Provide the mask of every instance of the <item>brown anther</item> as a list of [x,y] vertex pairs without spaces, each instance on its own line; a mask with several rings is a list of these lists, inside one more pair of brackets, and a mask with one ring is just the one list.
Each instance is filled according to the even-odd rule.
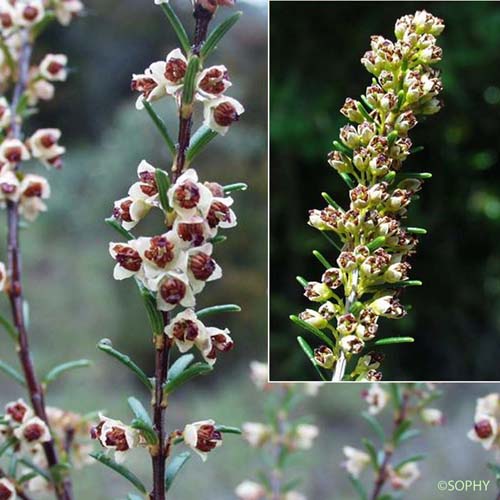
[[182,208],[187,209],[191,209],[196,207],[199,202],[201,197],[199,187],[193,182],[188,180],[175,189],[175,198],[177,202]]
[[33,182],[24,190],[23,195],[23,196],[28,197],[41,197],[43,192],[43,187],[41,183],[37,182]]
[[116,254],[115,259],[120,266],[130,271],[137,272],[140,270],[142,264],[142,260],[139,253],[136,250],[129,246],[118,244],[113,247],[113,250]]
[[228,75],[220,70],[216,68],[212,68],[211,70],[207,71],[204,77],[199,83],[199,87],[205,92],[210,94],[217,95],[225,91],[225,86],[223,80],[227,79]]
[[214,119],[217,124],[221,126],[228,126],[235,122],[239,120],[239,116],[235,108],[231,103],[227,102],[223,102],[217,106],[214,110]]
[[129,447],[126,436],[126,431],[122,428],[116,427],[112,427],[111,431],[108,432],[105,437],[105,441],[106,445],[114,447],[118,451],[128,451]]
[[202,252],[199,252],[189,257],[189,268],[197,280],[204,281],[208,280],[215,270],[216,266],[215,261],[208,255]]
[[181,59],[177,58],[171,58],[166,64],[164,76],[170,82],[175,83],[179,83],[184,77],[186,72],[187,66],[186,62]]
[[181,302],[185,296],[186,292],[186,284],[182,281],[178,279],[173,277],[169,277],[161,284],[159,292],[164,301],[171,305],[175,305]]
[[173,327],[173,334],[176,339],[183,341],[194,341],[198,337],[199,333],[198,327],[194,321],[188,320],[182,320],[176,322]]
[[41,137],[40,141],[43,146],[44,147],[48,149],[52,146],[57,143],[57,139],[55,135],[51,134],[45,134],[45,135]]
[[36,7],[32,6],[26,6],[23,11],[23,16],[26,20],[31,21],[35,20],[39,13],[39,11]]
[[489,420],[484,419],[474,424],[474,429],[477,435],[480,439],[486,439],[490,437],[493,433],[493,429],[491,424]]
[[6,413],[16,422],[21,424],[27,412],[27,408],[24,404],[20,403],[15,403],[13,404],[8,406]]
[[23,431],[23,435],[27,442],[34,442],[39,440],[43,435],[45,430],[42,426],[37,423],[33,423],[33,424],[26,426],[24,430]]
[[145,251],[144,256],[149,260],[155,263],[158,267],[163,268],[174,259],[174,244],[169,241],[165,236],[156,236],[151,238],[150,245],[149,249]]
[[217,227],[220,222],[230,222],[230,211],[229,207],[220,201],[216,201],[212,203],[212,204],[207,215],[207,221],[210,227],[213,228]]

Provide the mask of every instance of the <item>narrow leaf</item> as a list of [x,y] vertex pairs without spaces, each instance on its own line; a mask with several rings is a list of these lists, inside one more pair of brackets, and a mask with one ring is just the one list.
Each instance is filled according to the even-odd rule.
[[386,238],[385,236],[379,236],[369,243],[367,245],[368,249],[372,252],[377,249],[384,245]]
[[427,455],[421,454],[417,455],[415,455],[408,458],[402,461],[396,465],[395,470],[397,471],[409,463],[421,461],[425,459]]
[[405,432],[400,436],[398,441],[400,444],[406,441],[414,438],[420,435],[422,433],[417,429],[409,429],[409,430]]
[[139,478],[124,466],[117,463],[109,457],[103,452],[98,452],[96,453],[91,453],[90,456],[113,470],[119,474],[126,479],[136,487],[141,493],[146,494],[147,490]]
[[130,408],[134,414],[136,418],[142,420],[150,426],[152,426],[151,419],[147,411],[142,404],[137,398],[133,397],[129,397],[127,401]]
[[350,157],[352,156],[352,150],[340,142],[336,140],[334,140],[333,143],[334,148],[338,151]]
[[296,276],[296,281],[304,288],[306,288],[308,286],[309,282],[304,278],[300,276]]
[[147,101],[143,99],[144,108],[145,108],[153,123],[156,127],[159,132],[172,155],[176,155],[176,147],[174,142],[170,136],[166,125],[164,121],[156,112],[151,104]]
[[393,442],[398,443],[401,436],[409,430],[412,424],[411,420],[407,419],[401,422],[394,431],[393,434]]
[[7,375],[17,382],[22,386],[26,386],[26,383],[23,376],[14,368],[10,365],[5,362],[0,360],[0,371]]
[[354,488],[358,494],[360,499],[361,500],[368,500],[368,496],[364,487],[360,481],[356,478],[350,474],[349,473],[349,478]]
[[320,193],[327,203],[337,209],[341,209],[340,205],[338,205],[328,193],[324,192]]
[[123,237],[128,241],[135,239],[135,236],[130,232],[124,229],[118,221],[113,217],[105,218],[105,222],[114,229]]
[[333,267],[323,255],[318,251],[317,250],[313,250],[313,254],[323,266],[327,269]]
[[97,344],[97,348],[113,357],[135,373],[135,374],[144,385],[150,390],[153,388],[151,381],[137,364],[133,362],[129,356],[122,353],[113,348],[111,341],[108,339],[103,339]]
[[13,340],[17,341],[18,337],[18,334],[14,326],[11,322],[1,315],[0,316],[0,325],[2,325]]
[[355,187],[355,183],[354,182],[348,174],[344,172],[340,173],[339,171],[339,174],[340,176],[349,188],[349,189],[353,189]]
[[183,90],[182,95],[182,103],[186,105],[190,105],[192,103],[194,96],[196,76],[198,71],[199,65],[199,59],[197,55],[192,55],[189,59],[186,71],[184,78]]
[[169,3],[161,3],[161,7],[165,15],[169,21],[179,40],[181,46],[186,55],[189,53],[191,49],[188,36],[184,27]]
[[212,130],[208,127],[202,124],[194,134],[191,139],[189,146],[186,153],[186,160],[189,164],[195,159],[214,138],[218,136],[218,133]]
[[405,172],[401,172],[397,174],[398,178],[399,179],[404,178],[408,178],[423,179],[423,180],[432,178],[432,173],[425,172],[423,173]]
[[232,192],[239,191],[245,191],[248,189],[248,185],[246,183],[240,182],[241,183],[236,183],[223,186],[224,194],[228,194]]
[[295,315],[291,315],[290,318],[294,323],[318,337],[322,342],[326,344],[333,349],[335,348],[333,341],[324,333],[322,331],[315,327],[302,320]]
[[217,45],[220,41],[230,29],[234,26],[241,16],[243,12],[239,11],[234,14],[223,21],[212,31],[203,45],[199,55],[203,58],[206,58],[216,49]]
[[136,418],[131,423],[131,427],[135,429],[140,431],[143,436],[149,445],[155,445],[159,443],[158,437],[154,430],[152,426],[147,424],[146,422],[141,419]]
[[226,304],[224,305],[220,305],[208,307],[200,310],[196,312],[198,318],[200,319],[210,315],[215,314],[231,312],[241,312],[241,307],[235,304]]
[[0,444],[0,458],[8,449],[17,444],[18,441],[16,437],[12,436],[10,437]]
[[427,234],[427,230],[423,228],[415,227],[409,227],[405,230],[409,233],[414,234],[419,234],[423,235]]
[[46,470],[40,467],[27,458],[21,458],[17,461],[24,465],[41,476],[45,479],[50,483],[52,482],[52,478],[51,477]]
[[179,387],[193,378],[199,376],[204,375],[212,371],[214,369],[209,365],[205,363],[199,362],[189,367],[181,373],[174,379],[168,380],[165,386],[165,392],[168,394],[179,388]]
[[165,490],[168,492],[178,474],[191,457],[191,453],[187,451],[176,455],[172,458],[167,466],[166,470],[165,479]]
[[170,180],[168,175],[165,171],[160,169],[156,169],[155,176],[159,196],[161,205],[164,210],[170,212],[172,211],[172,208],[170,207],[167,195],[167,192],[170,187]]
[[90,360],[84,359],[67,362],[59,365],[50,370],[46,375],[43,380],[43,384],[47,385],[48,384],[56,380],[59,376],[68,371],[73,370],[78,368],[82,368],[92,366],[93,363]]
[[379,421],[372,415],[364,411],[361,415],[367,422],[375,433],[382,443],[385,442],[386,436],[385,438],[385,433],[383,428]]
[[217,425],[216,430],[222,433],[229,434],[241,435],[242,433],[241,429],[233,426]]
[[372,462],[373,467],[376,471],[378,469],[379,465],[376,447],[375,446],[373,442],[369,439],[363,437],[362,441],[369,455]]
[[168,371],[168,379],[174,379],[178,376],[191,364],[194,359],[194,355],[190,354],[184,354],[179,357],[170,367]]
[[145,287],[140,281],[136,279],[135,281],[141,295],[148,317],[152,331],[154,335],[159,335],[163,334],[164,326],[162,313],[157,309],[156,299],[152,292]]
[[313,350],[307,342],[307,341],[300,336],[299,337],[298,335],[297,340],[300,346],[313,366],[320,377],[323,381],[324,381],[328,380],[326,379],[316,363]]
[[412,343],[416,340],[415,339],[411,337],[387,337],[389,338],[380,339],[374,342],[374,345],[386,345],[395,344],[408,343]]
[[208,241],[213,244],[217,244],[225,242],[227,240],[227,236],[223,235],[217,235],[215,236]]

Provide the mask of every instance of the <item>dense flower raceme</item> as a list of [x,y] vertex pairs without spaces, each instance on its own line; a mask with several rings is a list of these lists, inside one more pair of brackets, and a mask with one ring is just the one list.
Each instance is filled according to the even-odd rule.
[[[35,416],[32,408],[21,399],[10,402],[5,405],[4,414],[0,418],[0,446],[8,440],[14,440],[13,447],[14,452],[18,458],[26,458],[42,469],[47,469],[47,462],[42,448],[43,444],[51,439],[51,434],[47,425],[39,418]],[[92,463],[91,459],[88,455],[92,448],[88,436],[91,424],[87,419],[77,414],[52,407],[47,407],[47,415],[52,432],[52,436],[60,453],[68,455],[74,467],[79,468]],[[36,475],[25,484],[25,490],[31,492],[41,492],[50,490],[52,486],[41,476]],[[20,471],[20,476],[32,471],[26,468]],[[0,484],[0,498],[15,498],[1,495],[2,490]]]
[[[405,317],[406,311],[400,302],[397,290],[404,286],[421,283],[408,281],[410,266],[408,259],[415,251],[417,243],[416,233],[426,232],[417,228],[408,228],[403,225],[412,198],[422,188],[422,180],[431,174],[403,174],[400,169],[413,148],[408,132],[418,123],[418,117],[437,113],[442,105],[437,97],[442,88],[439,72],[432,66],[441,59],[442,50],[436,45],[436,38],[444,28],[443,21],[424,11],[419,11],[414,15],[404,16],[397,21],[395,31],[397,40],[393,42],[381,36],[372,36],[370,49],[360,61],[374,77],[361,101],[347,98],[341,111],[352,123],[340,129],[340,142],[334,141],[335,150],[329,154],[329,163],[343,178],[349,186],[350,206],[346,211],[325,194],[328,204],[325,208],[310,211],[309,224],[324,233],[341,250],[334,266],[322,257],[326,269],[320,280],[304,283],[306,298],[319,305],[319,309],[309,309],[300,314],[300,320],[332,334],[330,345],[323,345],[315,351],[316,365],[335,372],[334,379],[340,381],[345,371],[345,362],[365,351],[369,342],[377,337],[379,318],[397,319]],[[383,357],[379,354],[372,353],[362,357],[349,375],[349,379],[377,381],[381,379],[380,363]]]
[[374,491],[370,498],[378,499],[386,482],[394,490],[408,490],[416,480],[420,478],[420,472],[417,462],[417,457],[413,460],[401,460],[398,465],[393,465],[392,459],[399,446],[416,433],[412,428],[415,424],[417,419],[425,425],[432,427],[443,425],[445,421],[442,411],[429,405],[441,394],[433,384],[392,384],[386,387],[373,382],[368,389],[362,391],[362,397],[368,405],[368,410],[364,415],[365,419],[370,423],[373,429],[377,428],[385,434],[382,425],[375,420],[381,413],[390,409],[393,413],[393,429],[386,437],[383,450],[377,452],[374,443],[369,439],[363,439],[364,450],[349,446],[342,448],[346,459],[341,465],[361,490],[368,491],[359,480],[365,469],[372,468],[375,475]]
[[319,430],[317,426],[293,419],[290,414],[304,396],[314,396],[318,393],[321,384],[271,384],[267,382],[267,377],[268,368],[266,364],[254,361],[250,365],[250,377],[255,386],[266,395],[267,402],[266,406],[269,410],[269,419],[268,423],[254,422],[247,422],[243,424],[243,437],[251,447],[259,449],[266,458],[267,464],[272,457],[280,457],[277,463],[272,463],[273,471],[266,470],[260,477],[266,476],[266,481],[257,482],[246,480],[239,484],[235,490],[237,497],[243,500],[261,500],[265,499],[296,500],[306,500],[303,495],[295,491],[290,491],[285,487],[282,466],[286,457],[298,451],[310,450],[319,434]]

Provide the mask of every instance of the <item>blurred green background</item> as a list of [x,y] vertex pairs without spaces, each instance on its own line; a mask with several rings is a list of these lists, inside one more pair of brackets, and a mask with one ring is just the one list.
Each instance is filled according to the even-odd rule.
[[[152,62],[163,59],[178,43],[161,9],[150,0],[87,0],[88,15],[68,28],[52,26],[43,37],[35,55],[37,62],[46,51],[67,53],[73,70],[67,83],[57,86],[56,98],[51,103],[40,103],[41,114],[29,123],[30,130],[40,126],[56,126],[63,130],[62,143],[68,148],[63,171],[47,173],[53,190],[48,209],[22,236],[24,260],[24,282],[31,313],[30,334],[38,371],[42,374],[60,362],[84,357],[94,361],[93,369],[72,373],[50,389],[48,403],[84,413],[94,409],[107,409],[109,414],[127,421],[132,417],[125,401],[130,394],[139,395],[147,406],[147,396],[130,373],[94,347],[101,338],[109,336],[116,348],[130,354],[145,369],[152,368],[153,352],[145,311],[131,280],[119,282],[112,279],[113,262],[108,253],[108,243],[119,236],[103,222],[111,213],[114,200],[123,197],[136,178],[136,167],[143,158],[157,166],[169,169],[167,151],[146,113],[134,110],[136,95],[130,91],[131,74],[140,73]],[[239,225],[227,233],[228,241],[217,248],[217,259],[224,271],[225,278],[207,287],[200,299],[200,307],[223,303],[240,303],[244,312],[211,318],[210,325],[230,328],[236,343],[233,353],[220,357],[214,375],[199,380],[171,398],[170,431],[189,422],[211,417],[238,426],[245,412],[236,405],[241,367],[246,371],[250,358],[265,356],[267,333],[267,225],[267,138],[267,3],[254,0],[237,5],[245,14],[208,62],[227,65],[234,85],[227,94],[241,100],[247,111],[225,138],[216,138],[194,164],[202,178],[223,183],[247,182],[250,190],[234,194]],[[237,477],[227,475],[230,454],[221,453],[204,468],[195,459],[192,466],[200,480],[176,485],[176,498],[195,498],[205,479],[216,486],[205,498],[220,499],[221,491],[230,495]],[[100,499],[123,498],[130,489],[126,482],[100,465],[85,470],[76,480],[78,499]],[[173,134],[177,134],[174,104],[165,99],[155,105],[166,119]],[[25,394],[1,375],[0,404]],[[192,32],[191,1],[173,0],[172,5]],[[13,347],[6,335],[0,335],[0,358],[18,366]],[[149,483],[150,463],[145,453],[136,452],[134,468]],[[135,234],[157,234],[162,222],[154,216],[139,227]],[[5,223],[0,224],[0,255],[5,256]],[[215,24],[231,14],[235,9],[220,9]],[[7,299],[1,298],[0,311],[8,315]],[[35,172],[45,174],[43,167],[32,165]]]
[[419,201],[413,202],[409,214],[410,225],[424,227],[428,230],[412,260],[412,278],[423,280],[424,286],[405,291],[402,303],[413,304],[413,309],[403,321],[384,321],[380,330],[384,336],[407,335],[416,337],[416,344],[386,347],[385,380],[498,380],[498,348],[500,340],[500,250],[498,243],[500,224],[499,127],[500,121],[500,4],[492,2],[272,2],[271,7],[271,318],[272,379],[277,380],[300,380],[314,377],[315,373],[295,341],[301,330],[289,322],[288,315],[301,312],[308,304],[295,280],[297,274],[313,280],[320,276],[321,266],[310,253],[315,248],[327,254],[332,261],[336,256],[319,232],[307,226],[308,210],[325,206],[320,193],[325,190],[344,206],[349,198],[345,185],[325,160],[340,127],[347,122],[339,110],[347,96],[357,98],[363,93],[371,78],[359,61],[369,46],[370,36],[378,34],[393,38],[393,27],[397,18],[423,8],[445,20],[446,28],[438,40],[444,51],[442,70],[445,108],[414,129],[411,135],[414,145],[426,147],[423,152],[410,156],[404,168],[410,171],[430,171],[435,176],[425,184]]

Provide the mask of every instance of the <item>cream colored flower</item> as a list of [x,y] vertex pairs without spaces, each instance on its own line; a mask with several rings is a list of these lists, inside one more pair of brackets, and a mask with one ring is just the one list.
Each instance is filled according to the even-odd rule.
[[50,441],[51,439],[50,433],[48,427],[45,422],[38,417],[33,417],[26,420],[18,427],[14,431],[14,435],[20,440],[22,444],[31,448],[38,444]]
[[24,1],[18,1],[15,4],[15,23],[19,25],[25,27],[30,27],[39,22],[44,16],[45,12],[42,0],[26,0]]
[[387,392],[382,389],[380,385],[375,383],[370,386],[370,389],[363,393],[363,398],[369,406],[368,411],[371,415],[375,415],[381,412],[385,407],[389,400],[389,396]]
[[196,314],[193,310],[189,308],[177,314],[165,328],[165,333],[169,338],[173,339],[179,350],[182,353],[186,352],[196,345],[201,348],[207,339],[208,335],[205,325],[198,319]]
[[198,98],[203,101],[209,99],[214,99],[220,97],[232,85],[228,78],[227,68],[223,65],[208,67],[202,71],[197,78],[196,84],[197,94]]
[[6,162],[9,166],[14,166],[18,164],[23,161],[26,161],[30,159],[30,155],[28,150],[24,144],[20,140],[16,139],[5,139],[0,146],[0,161]]
[[228,352],[235,346],[227,328],[223,330],[215,327],[207,327],[207,338],[200,350],[206,362],[211,365],[215,364],[219,352]]
[[131,89],[141,93],[136,102],[136,107],[139,111],[144,108],[143,101],[152,102],[158,100],[166,95],[167,81],[165,74],[166,63],[162,61],[158,61],[153,63],[147,68],[143,74],[134,74],[132,78]]
[[68,59],[66,55],[62,54],[47,54],[44,58],[40,64],[39,68],[40,74],[44,79],[51,82],[60,81],[66,81],[68,72],[67,67]]
[[0,202],[9,201],[16,201],[19,197],[19,191],[20,183],[16,175],[11,170],[6,170],[5,172],[0,174]]
[[177,271],[167,271],[156,280],[148,282],[152,290],[157,291],[157,306],[160,311],[169,311],[173,309],[178,305],[188,308],[193,307],[196,302],[194,295],[189,285],[189,279],[185,274]]
[[192,290],[196,294],[200,293],[208,282],[222,278],[222,270],[212,257],[213,246],[208,243],[201,246],[190,249],[186,252],[186,270]]
[[261,446],[268,442],[271,437],[273,432],[272,428],[268,425],[261,423],[251,422],[247,422],[242,425],[243,437],[251,446],[256,448]]
[[221,446],[222,444],[222,434],[216,429],[214,420],[205,420],[186,425],[183,432],[184,442],[194,451],[200,456],[203,461],[206,461],[208,453]]
[[225,135],[233,123],[239,120],[239,118],[245,111],[243,106],[235,99],[223,96],[218,98],[205,101],[204,114],[204,124],[214,131],[222,135]]
[[152,207],[150,203],[146,200],[141,198],[133,198],[129,196],[114,202],[113,215],[121,224],[124,229],[129,230],[133,229],[150,211]]
[[421,474],[418,466],[416,462],[409,462],[404,465],[397,470],[390,468],[389,471],[389,477],[392,488],[399,490],[403,489],[406,490],[410,488],[414,482],[420,478]]
[[141,273],[143,261],[138,251],[136,241],[133,240],[127,243],[115,243],[113,242],[109,243],[109,252],[111,256],[116,262],[113,273],[114,280],[122,280]]
[[31,408],[27,405],[23,399],[18,399],[18,400],[6,404],[5,409],[5,419],[9,421],[13,425],[17,426],[22,424],[33,417],[33,412]]
[[1,478],[0,481],[0,498],[3,500],[16,500],[17,498],[16,490],[14,484],[6,478]]
[[165,64],[164,74],[166,81],[166,93],[171,95],[175,94],[182,89],[187,68],[188,61],[179,48],[176,48],[170,52],[167,56]]
[[9,127],[11,124],[11,111],[9,105],[9,104],[6,98],[2,96],[1,98],[0,96],[0,129],[4,129]]
[[27,174],[23,179],[19,187],[20,197],[20,201],[19,212],[29,221],[34,221],[40,213],[47,210],[45,203],[41,200],[50,198],[50,187],[47,180],[43,177],[32,174]]
[[295,429],[292,438],[293,446],[298,449],[305,450],[311,449],[315,440],[319,434],[319,430],[317,426],[313,425],[305,424],[299,424]]
[[84,7],[82,2],[79,0],[56,0],[55,5],[55,13],[58,20],[63,26],[68,26],[74,18],[82,12]]
[[235,491],[237,497],[241,500],[260,500],[264,499],[266,495],[266,491],[264,487],[258,483],[251,481],[246,480],[238,485]]
[[499,434],[499,427],[497,419],[491,415],[483,414],[477,414],[474,420],[475,422],[474,426],[467,434],[468,438],[481,444],[485,450],[489,450],[494,447],[498,447],[498,443],[496,441]]
[[58,144],[61,136],[61,132],[59,129],[51,128],[39,129],[28,139],[27,144],[33,157],[38,159],[47,167],[51,167],[60,168],[62,165],[61,156],[65,153],[66,149]]
[[421,410],[420,415],[423,421],[427,424],[433,426],[439,426],[443,424],[444,420],[444,416],[441,410],[433,408],[425,408]]
[[347,471],[351,475],[356,478],[358,478],[363,470],[368,466],[370,462],[370,458],[368,454],[355,448],[348,446],[343,447],[343,452],[347,459],[342,465]]
[[179,243],[174,231],[170,231],[164,234],[152,237],[141,237],[136,240],[134,245],[141,257],[143,262],[145,275],[147,279],[156,279],[160,275],[167,271],[175,269],[179,264],[179,259],[181,255]]
[[250,371],[251,369],[250,377],[253,383],[260,389],[264,389],[268,388],[269,384],[268,369],[268,364],[256,361],[252,361],[250,364]]

